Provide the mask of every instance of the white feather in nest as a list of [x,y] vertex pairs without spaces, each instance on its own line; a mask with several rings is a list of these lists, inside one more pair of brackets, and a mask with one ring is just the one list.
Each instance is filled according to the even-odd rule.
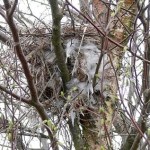
[[[83,47],[82,44],[79,49],[80,42],[79,44],[79,40],[75,39],[72,40],[68,40],[67,42],[68,42],[66,46],[66,54],[67,58],[74,58],[75,62],[74,63],[73,76],[72,80],[68,83],[68,88],[70,88],[74,86],[77,86],[79,90],[79,91],[83,91],[83,94],[90,95],[88,94],[93,93],[93,90],[92,81],[94,77],[96,68],[98,61],[98,60],[100,56],[100,51],[95,44],[94,44],[90,42],[84,43]],[[78,68],[81,68],[79,69],[83,71],[81,72],[87,75],[87,79],[82,81],[78,78],[76,73]],[[99,71],[100,72],[102,72],[103,68],[103,63],[102,63],[100,68]],[[81,75],[80,73],[77,75]],[[80,55],[81,53],[81,57]],[[104,62],[103,60],[102,62]],[[80,63],[80,67],[79,65]],[[100,87],[99,85],[98,87]]]
[[69,39],[71,40],[67,40],[66,49],[66,61],[67,63],[67,58],[74,57],[76,57],[77,53],[77,49],[79,45],[79,43],[77,39]]

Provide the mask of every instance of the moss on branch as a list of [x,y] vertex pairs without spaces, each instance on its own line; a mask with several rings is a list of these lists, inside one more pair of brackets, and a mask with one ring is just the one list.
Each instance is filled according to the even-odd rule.
[[61,14],[59,9],[58,6],[58,1],[56,0],[49,0],[49,2],[51,6],[52,18],[53,22],[52,33],[52,43],[54,47],[54,49],[56,56],[56,60],[59,68],[61,72],[61,75],[64,86],[64,88],[67,82],[68,82],[70,78],[69,76],[69,72],[66,64],[65,63],[64,49],[62,48],[61,39],[61,24],[62,14]]

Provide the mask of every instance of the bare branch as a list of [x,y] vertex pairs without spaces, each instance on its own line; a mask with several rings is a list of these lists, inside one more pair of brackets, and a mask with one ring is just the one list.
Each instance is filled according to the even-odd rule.
[[[7,12],[6,14],[7,20],[7,22],[9,26],[12,33],[13,38],[14,42],[14,49],[20,61],[26,77],[30,92],[31,96],[31,98],[30,105],[34,106],[39,114],[41,118],[43,121],[48,120],[49,120],[49,118],[43,106],[39,101],[35,85],[34,86],[33,78],[29,69],[28,64],[25,57],[20,44],[18,32],[17,28],[14,22],[13,17],[12,15],[9,15],[8,10],[10,7],[9,1],[7,0],[6,1],[4,0],[5,8]],[[52,146],[54,150],[58,150],[57,140],[56,139],[54,133],[53,135],[53,130],[49,128],[47,122],[45,124],[45,128],[46,128],[50,139],[52,143]]]
[[6,93],[18,100],[23,102],[27,104],[30,104],[30,100],[28,100],[20,96],[19,96],[16,94],[8,90],[4,87],[1,85],[0,86],[0,90],[1,90]]
[[2,9],[1,5],[0,8],[0,14],[6,21],[6,16],[3,10]]
[[0,31],[0,42],[1,40],[4,44],[8,43],[6,42],[11,38],[5,35],[7,34],[4,34],[4,33]]
[[9,13],[9,17],[11,14],[12,16],[14,12],[18,3],[18,0],[15,0],[13,4]]
[[[7,21],[13,36],[14,44],[14,48],[21,63],[26,77],[28,84],[30,90],[31,98],[33,101],[38,101],[37,92],[35,86],[33,82],[33,78],[30,71],[25,57],[21,48],[20,42],[19,39],[18,31],[13,19],[11,15],[10,17],[7,12]],[[8,8],[10,8],[9,6],[9,2],[7,5],[8,0],[6,1],[4,1],[4,3],[7,11]]]

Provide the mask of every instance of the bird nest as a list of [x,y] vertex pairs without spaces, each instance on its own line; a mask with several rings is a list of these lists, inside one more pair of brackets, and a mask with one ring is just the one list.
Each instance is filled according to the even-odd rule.
[[[38,93],[40,101],[45,102],[45,106],[48,108],[51,106],[56,104],[60,107],[63,103],[56,103],[56,101],[59,97],[62,86],[62,82],[60,76],[60,71],[56,63],[56,59],[52,44],[51,39],[52,34],[50,29],[44,28],[35,28],[24,32],[20,32],[21,45],[27,61],[30,67]],[[90,70],[88,70],[88,67],[93,67],[92,77],[95,70],[95,66],[87,66],[89,62],[85,62],[88,61],[84,59],[84,52],[90,60],[90,57],[86,51],[91,51],[96,48],[96,51],[100,52],[101,44],[101,37],[97,33],[97,31],[90,26],[86,27],[87,26],[75,26],[75,27],[64,25],[62,28],[62,32],[61,36],[62,40],[62,45],[66,53],[66,62],[68,66],[70,73],[72,72],[73,68],[76,68],[75,73],[72,77],[72,79],[68,87],[71,88],[75,84],[76,80],[83,83],[90,75]],[[81,44],[79,41],[82,41],[82,50],[80,50],[80,53],[77,52]],[[73,50],[76,49],[74,52],[68,51],[68,47]],[[78,83],[78,87],[87,86],[82,84],[80,85]],[[96,54],[96,62],[100,54]],[[81,59],[75,64],[76,58]],[[95,54],[91,53],[91,56],[95,56]],[[89,46],[86,45],[88,42]],[[82,78],[85,77],[85,79]],[[71,87],[70,86],[71,83]]]

